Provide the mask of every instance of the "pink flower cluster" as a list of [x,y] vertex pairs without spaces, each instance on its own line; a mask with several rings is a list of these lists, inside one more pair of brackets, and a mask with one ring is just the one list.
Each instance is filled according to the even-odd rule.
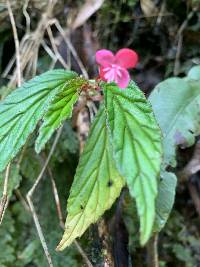
[[138,61],[138,57],[137,53],[133,50],[127,48],[123,48],[118,51],[115,55],[110,51],[105,49],[99,50],[96,53],[96,61],[97,63],[100,67],[99,71],[101,79],[108,82],[114,82],[122,89],[127,87],[129,83],[130,79],[129,73],[128,73],[127,69],[132,68],[134,68]]

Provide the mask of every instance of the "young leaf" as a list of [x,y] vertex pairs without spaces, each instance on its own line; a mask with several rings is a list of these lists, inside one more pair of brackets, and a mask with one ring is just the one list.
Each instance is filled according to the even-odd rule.
[[79,237],[83,234],[90,224],[96,222],[101,215],[108,209],[109,209],[119,195],[124,184],[124,180],[120,175],[116,169],[112,159],[112,153],[110,152],[110,148],[107,131],[105,114],[103,109],[101,109],[96,117],[90,130],[90,134],[81,157],[71,189],[68,201],[67,208],[68,213],[65,225],[65,231],[62,239],[57,249],[62,250],[71,244],[75,238]]
[[176,167],[176,150],[177,146],[188,147],[194,144],[195,140],[195,136],[200,133],[200,118],[199,114],[200,100],[200,80],[186,80],[179,78],[171,78],[164,81],[157,85],[151,94],[149,98],[153,108],[156,117],[162,130],[164,138],[163,142],[164,148],[164,162],[165,166],[170,165]]
[[70,80],[62,89],[60,93],[58,93],[53,101],[50,105],[48,111],[45,115],[43,121],[44,121],[40,129],[40,132],[38,137],[36,141],[36,152],[39,153],[43,147],[50,138],[53,133],[61,124],[65,119],[70,118],[72,114],[73,106],[77,100],[78,98],[81,85],[85,82],[85,80],[81,78],[75,78],[77,79]]
[[60,92],[65,85],[68,80],[77,77],[77,74],[73,72],[61,70],[52,70],[34,78],[26,83],[21,87],[17,89],[13,92],[6,98],[0,104],[0,156],[1,154],[0,163],[0,172],[4,169],[8,163],[17,153],[24,144],[29,135],[33,132],[39,120],[42,118],[50,103],[54,98],[57,93]]
[[135,84],[132,81],[127,88],[123,90],[119,89],[115,84],[104,84],[105,104],[107,115],[107,122],[110,129],[111,139],[116,165],[121,174],[126,178],[130,193],[136,200],[137,209],[140,219],[140,236],[141,244],[145,244],[149,238],[151,233],[155,217],[155,199],[157,195],[157,179],[160,170],[162,149],[161,146],[161,133],[156,121],[150,105],[143,94]]
[[160,181],[158,187],[158,195],[156,201],[156,216],[154,228],[153,230],[156,232],[160,232],[164,226],[168,218],[174,203],[176,185],[177,181],[175,174],[169,172],[163,171],[162,170]]

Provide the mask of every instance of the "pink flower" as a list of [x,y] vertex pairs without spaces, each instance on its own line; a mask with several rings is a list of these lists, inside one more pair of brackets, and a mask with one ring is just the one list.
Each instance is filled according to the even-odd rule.
[[101,79],[108,82],[114,82],[122,89],[127,87],[129,83],[130,79],[129,73],[128,73],[127,69],[132,68],[134,68],[138,61],[138,56],[136,52],[132,50],[127,48],[123,48],[118,51],[115,56],[111,51],[105,49],[99,50],[96,53],[96,61],[100,66],[100,71],[99,69]]

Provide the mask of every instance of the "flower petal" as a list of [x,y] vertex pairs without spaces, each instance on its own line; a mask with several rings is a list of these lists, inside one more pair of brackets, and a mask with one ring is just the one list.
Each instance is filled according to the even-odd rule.
[[115,81],[120,88],[123,89],[127,87],[129,83],[130,79],[130,76],[128,72],[125,68],[122,68],[120,71],[121,75],[119,78],[119,75],[116,81]]
[[96,53],[96,60],[97,64],[101,65],[101,66],[105,67],[113,63],[115,59],[115,58],[112,52],[108,50],[104,49],[100,50],[99,49]]
[[137,65],[138,59],[138,54],[133,50],[126,48],[122,48],[124,49],[121,49],[117,52],[115,56],[116,62],[116,64],[118,64],[122,67],[128,69],[126,68],[131,68],[135,67],[136,63]]
[[104,67],[102,67],[100,66],[99,70],[99,74],[100,78],[104,81],[107,81],[104,75],[105,75]]

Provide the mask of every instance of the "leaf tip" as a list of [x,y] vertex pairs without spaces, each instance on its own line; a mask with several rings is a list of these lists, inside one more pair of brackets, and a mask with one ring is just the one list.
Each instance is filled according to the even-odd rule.
[[68,242],[68,239],[67,241],[64,234],[59,244],[58,245],[57,244],[56,251],[62,251],[72,243],[73,242]]
[[140,244],[143,248],[145,246],[151,237],[152,235],[154,223],[155,218],[155,214],[151,219],[149,217],[148,223],[149,221],[148,226],[146,226],[143,230],[143,227],[141,228],[140,233]]
[[63,250],[62,247],[63,246],[59,243],[55,250],[59,252]]
[[43,141],[42,139],[41,141],[41,138],[40,133],[35,142],[35,150],[38,155],[42,150],[44,148],[45,144]]
[[38,155],[40,153],[42,149],[40,145],[39,147],[39,145],[36,141],[35,146],[35,150]]
[[141,233],[140,240],[140,244],[143,248],[145,246],[148,241],[150,237],[151,236],[143,235]]

